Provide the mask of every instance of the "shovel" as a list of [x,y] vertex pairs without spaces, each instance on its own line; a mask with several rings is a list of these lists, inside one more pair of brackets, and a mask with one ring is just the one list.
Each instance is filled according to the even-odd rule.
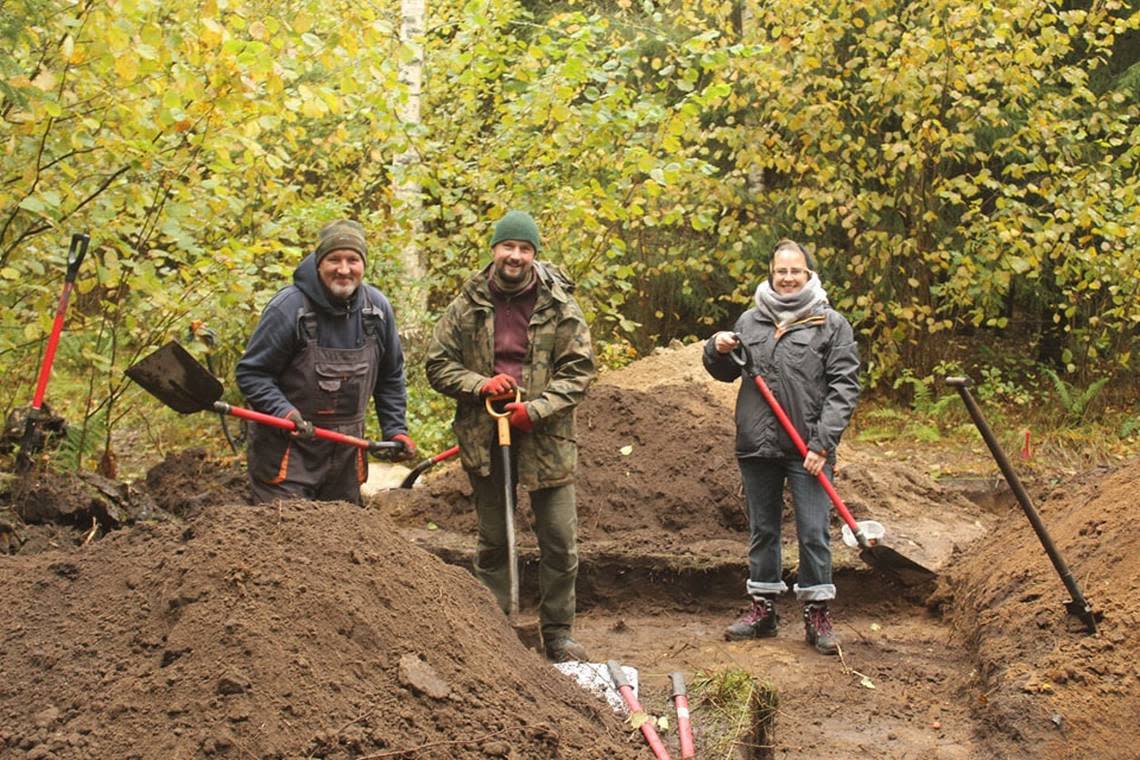
[[[822,469],[817,477],[840,516],[851,532],[860,550],[861,559],[876,569],[887,572],[897,578],[905,585],[917,585],[935,579],[935,573],[875,540],[868,539],[865,529],[873,529],[880,535],[884,532],[881,526],[870,521],[858,524]],[[737,345],[730,354],[733,361],[741,368],[742,372],[752,377],[758,389],[801,455],[805,458],[808,452],[806,444],[761,376],[749,369],[752,360],[742,339],[737,334]]]
[[416,465],[408,474],[401,483],[399,487],[403,489],[411,489],[422,473],[429,469],[440,462],[453,457],[459,453],[460,447],[456,445]]
[[511,393],[486,397],[485,404],[488,414],[497,421],[497,438],[503,475],[505,526],[508,556],[508,581],[510,598],[508,616],[512,624],[516,624],[519,607],[519,586],[517,552],[514,523],[515,497],[511,465],[511,439],[509,419],[511,412],[495,410],[494,403],[498,401],[512,401],[517,402],[521,400],[521,391],[517,388]]
[[[126,370],[126,375],[167,406],[183,414],[202,411],[208,411],[235,416],[256,423],[291,431],[296,429],[295,423],[290,420],[231,405],[219,400],[223,392],[222,383],[199,363],[176,341],[171,341]],[[313,428],[313,434],[317,438],[356,447],[377,454],[382,452],[393,453],[403,448],[403,444],[396,441],[371,441],[321,428]]]
[[1046,552],[1063,584],[1072,596],[1071,600],[1064,605],[1068,613],[1084,622],[1088,634],[1097,634],[1097,621],[1103,617],[1102,613],[1094,612],[1082,593],[1076,581],[1053,541],[1010,462],[984,418],[981,411],[969,390],[970,377],[945,377],[946,384],[957,389],[970,415]]
[[671,760],[670,755],[656,731],[653,725],[654,721],[648,717],[634,693],[631,685],[625,675],[621,665],[618,661],[611,660],[606,663],[610,676],[615,686],[626,705],[631,717],[640,721],[638,726],[655,757],[659,760]]
[[672,686],[671,693],[675,708],[677,719],[677,725],[681,756],[681,760],[687,760],[696,756],[695,747],[691,724],[687,690],[682,672],[678,671],[670,674],[669,678]]
[[80,266],[87,251],[90,238],[85,232],[72,234],[68,255],[68,265],[53,324],[43,357],[31,406],[27,409],[17,462],[18,469],[25,470],[31,465],[30,455],[42,449],[47,435],[54,433],[62,433],[66,426],[62,419],[53,415],[43,401],[64,323],[64,318]]

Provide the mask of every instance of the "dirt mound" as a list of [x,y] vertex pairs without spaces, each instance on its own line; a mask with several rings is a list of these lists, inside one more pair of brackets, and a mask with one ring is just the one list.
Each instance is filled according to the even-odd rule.
[[45,469],[34,469],[14,478],[7,491],[0,496],[0,554],[29,554],[85,544],[111,531],[136,522],[170,518],[156,504],[145,489],[133,484],[114,481],[90,472],[57,472]]
[[522,646],[488,594],[469,574],[401,541],[386,516],[340,503],[200,508],[186,521],[135,526],[73,551],[0,558],[0,583],[6,590],[6,609],[0,624],[0,746],[36,757],[284,757],[633,758],[643,754],[604,704],[593,699]]
[[[744,538],[748,528],[739,493],[739,476],[731,449],[733,417],[704,387],[665,386],[649,393],[602,383],[595,386],[579,409],[580,464],[577,485],[580,540],[595,550],[628,548],[640,553],[688,554],[710,547],[699,542]],[[460,467],[452,465],[433,477],[425,478],[426,488],[385,494],[378,503],[404,526],[423,527],[430,524],[451,532],[474,534],[476,524],[468,480]],[[520,513],[521,542],[533,546],[529,508]],[[527,499],[520,493],[520,506],[525,507]],[[742,556],[734,544],[731,550],[737,557]]]
[[249,486],[245,471],[237,461],[229,460],[220,462],[209,457],[206,451],[200,448],[193,448],[167,455],[163,461],[148,471],[145,480],[146,489],[159,507],[169,513],[181,516],[203,507],[238,504],[250,502]]
[[[623,369],[604,374],[578,409],[580,466],[577,484],[580,541],[584,552],[613,551],[639,555],[659,555],[680,563],[694,557],[744,562],[748,528],[741,481],[734,454],[734,407],[738,384],[715,381],[701,367],[701,342],[660,351]],[[964,545],[983,535],[992,517],[905,462],[891,462],[844,441],[840,451],[836,486],[858,519],[875,519],[887,526],[889,543],[905,555],[935,570],[947,561],[956,545]],[[424,488],[384,495],[382,505],[400,525],[414,529],[439,528],[448,533],[474,534],[475,518],[467,479],[458,465],[453,463],[423,477]],[[796,538],[792,510],[787,509],[784,530],[785,555],[794,563]],[[534,546],[525,498],[520,498],[520,546]],[[839,541],[839,520],[833,516],[833,537],[837,555],[850,562],[854,556]]]
[[1054,542],[1093,609],[1105,613],[1096,636],[1086,636],[1083,626],[1065,615],[1064,604],[1070,597],[1022,511],[1012,511],[987,540],[977,543],[953,565],[940,592],[951,602],[951,619],[958,637],[975,649],[989,697],[981,709],[988,721],[1024,746],[1026,756],[1038,758],[1134,758],[1140,733],[1134,723],[1140,708],[1140,674],[1135,637],[1140,625],[1140,542],[1135,525],[1135,495],[1140,489],[1140,460],[1107,474],[1102,470],[1090,473],[1059,489],[1038,508]]

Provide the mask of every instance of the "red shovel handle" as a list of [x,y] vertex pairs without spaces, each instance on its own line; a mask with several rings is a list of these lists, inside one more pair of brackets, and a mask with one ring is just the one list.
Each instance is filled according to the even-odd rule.
[[435,455],[428,460],[432,464],[436,464],[452,457],[458,454],[461,448],[457,445]]
[[[348,445],[375,453],[402,449],[404,445],[397,441],[371,441],[314,426],[313,432],[315,437],[325,440]],[[295,423],[290,420],[240,407],[235,407],[219,401],[213,404],[213,410],[219,413],[228,414],[260,424],[291,431],[296,429]]]
[[[741,368],[742,372],[752,377],[759,391],[802,456],[807,457],[808,447],[760,374],[751,370],[751,357],[741,336],[735,334],[737,345],[730,353],[732,360]],[[869,549],[869,543],[847,507],[823,471],[816,476],[841,517],[853,533],[860,547]]]
[[88,248],[89,236],[83,233],[75,233],[72,237],[68,257],[68,267],[63,288],[61,292],[52,328],[42,362],[31,406],[38,410],[42,405],[63,326],[70,295],[80,266]]
[[672,686],[672,696],[677,717],[678,736],[682,760],[687,760],[696,756],[686,685],[682,672],[674,672],[669,675]]
[[[607,668],[614,684],[631,714],[643,713],[643,708],[633,693],[633,689],[626,678],[619,662],[611,660],[607,662]],[[640,724],[640,729],[655,757],[659,760],[672,760],[655,729],[651,720],[646,719]]]

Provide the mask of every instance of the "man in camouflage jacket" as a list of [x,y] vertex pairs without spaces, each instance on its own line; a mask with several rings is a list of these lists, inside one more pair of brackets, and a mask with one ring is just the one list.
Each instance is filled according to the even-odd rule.
[[461,460],[472,484],[478,520],[477,577],[492,591],[503,610],[509,611],[508,559],[500,459],[496,455],[495,422],[485,409],[485,398],[521,389],[522,402],[508,404],[512,433],[511,456],[516,486],[530,494],[540,552],[540,619],[547,658],[558,661],[587,659],[584,649],[570,637],[575,611],[575,587],[577,572],[575,475],[577,460],[575,410],[596,374],[589,329],[572,293],[574,286],[556,267],[534,259],[541,245],[535,221],[525,212],[511,211],[497,223],[491,242],[493,261],[468,280],[435,327],[426,362],[427,375],[432,387],[458,401],[453,427],[461,448]]

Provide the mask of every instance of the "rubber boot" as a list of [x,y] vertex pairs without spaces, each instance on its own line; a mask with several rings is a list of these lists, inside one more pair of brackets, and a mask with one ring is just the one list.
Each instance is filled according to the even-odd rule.
[[803,613],[805,628],[805,636],[807,643],[815,647],[821,654],[832,655],[838,654],[839,640],[833,630],[828,608],[826,602],[813,602],[804,605]]
[[588,661],[588,656],[584,647],[567,635],[563,635],[546,642],[544,647],[546,658],[550,661],[556,663],[571,662],[575,661],[579,662]]
[[771,599],[766,597],[753,597],[751,609],[724,630],[724,638],[728,641],[770,637],[776,636],[777,632],[778,617]]

